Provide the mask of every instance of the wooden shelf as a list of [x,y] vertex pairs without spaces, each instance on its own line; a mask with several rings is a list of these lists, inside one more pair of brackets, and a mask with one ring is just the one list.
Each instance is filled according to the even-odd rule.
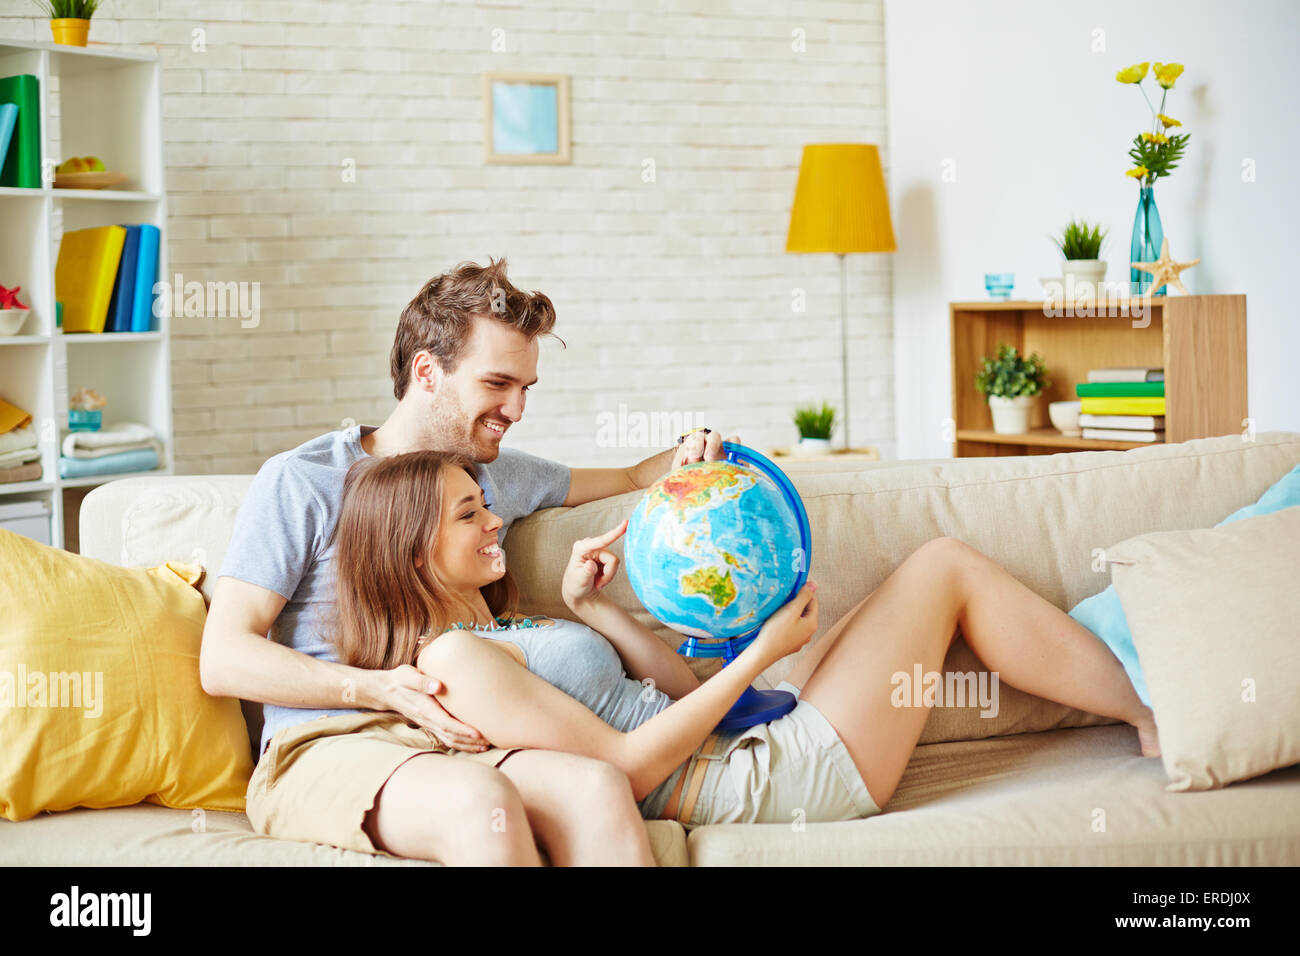
[[[1155,443],[1088,440],[1063,436],[1049,424],[1048,407],[1052,401],[1077,400],[1075,384],[1087,382],[1089,369],[1116,366],[1151,366],[1165,369],[1165,439],[1171,443],[1241,432],[1247,415],[1246,302],[1245,295],[1196,295],[1188,296],[1156,296],[1100,302],[1092,311],[1077,303],[1036,300],[950,302],[950,335],[954,439],[953,457],[1040,454],[1082,450],[1125,450]],[[1004,436],[993,431],[987,400],[973,385],[985,356],[994,355],[1000,343],[1012,344],[1023,357],[1038,352],[1051,382],[1032,407],[1029,433]]]
[[1125,450],[1146,445],[1161,444],[1161,442],[1126,442],[1090,439],[1064,435],[1054,428],[1033,428],[1029,432],[1018,434],[997,433],[991,429],[957,429],[957,442],[966,441],[999,444],[1045,447],[1075,450]]

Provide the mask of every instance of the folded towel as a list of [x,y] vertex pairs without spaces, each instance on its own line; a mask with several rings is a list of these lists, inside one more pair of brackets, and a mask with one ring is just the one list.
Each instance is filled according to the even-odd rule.
[[122,422],[94,431],[72,431],[64,438],[62,450],[64,455],[77,458],[76,451],[92,451],[109,448],[115,451],[120,450],[119,446],[129,445],[134,446],[153,440],[156,436],[154,430],[146,425],[130,422]]
[[91,459],[77,459],[61,456],[59,462],[60,476],[65,479],[139,471],[146,471],[158,468],[160,460],[160,449],[156,444],[147,449],[124,452]]
[[153,440],[148,440],[118,445],[109,446],[99,449],[89,450],[77,448],[74,440],[77,433],[73,433],[66,436],[63,443],[62,450],[63,456],[72,459],[93,459],[115,454],[131,451],[154,448],[157,443]]
[[0,454],[0,468],[12,468],[39,459],[40,451],[36,448],[28,448]]
[[39,481],[42,476],[42,466],[38,461],[29,464],[6,468],[0,468],[0,484],[28,481]]
[[0,435],[0,455],[22,450],[36,448],[38,443],[38,436],[34,425],[28,424],[22,427],[11,430]]
[[30,425],[32,418],[28,412],[15,406],[0,398],[0,435],[6,434],[16,429]]

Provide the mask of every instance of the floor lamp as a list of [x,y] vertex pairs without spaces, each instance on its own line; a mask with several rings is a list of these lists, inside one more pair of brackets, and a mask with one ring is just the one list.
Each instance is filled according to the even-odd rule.
[[803,151],[786,243],[786,252],[811,253],[832,252],[839,256],[841,301],[841,347],[844,437],[845,447],[850,449],[849,422],[847,344],[847,288],[845,255],[849,253],[894,251],[896,247],[878,148],[873,144],[806,144]]

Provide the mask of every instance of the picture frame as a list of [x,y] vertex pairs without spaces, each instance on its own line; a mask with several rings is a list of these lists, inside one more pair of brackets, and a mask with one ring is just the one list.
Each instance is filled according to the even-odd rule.
[[519,73],[484,73],[483,78],[484,125],[484,161],[491,164],[567,164],[571,162],[570,119],[570,79],[568,75]]

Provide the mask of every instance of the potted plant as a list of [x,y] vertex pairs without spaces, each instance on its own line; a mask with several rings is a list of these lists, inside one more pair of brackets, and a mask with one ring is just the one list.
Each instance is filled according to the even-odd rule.
[[36,4],[49,18],[55,44],[78,46],[86,46],[90,22],[99,5],[100,0],[35,0]]
[[829,454],[831,450],[831,439],[835,410],[824,402],[820,408],[813,405],[796,408],[794,415],[794,422],[799,431],[800,440],[795,452],[801,455],[814,455]]
[[977,374],[975,384],[978,391],[987,395],[995,432],[1002,434],[1020,434],[1028,431],[1030,414],[1036,396],[1052,383],[1045,376],[1046,369],[1038,355],[1034,353],[1027,359],[1019,356],[1015,347],[1000,343],[996,358],[985,357],[983,367]]
[[1052,239],[1064,258],[1063,275],[1068,285],[1072,283],[1076,288],[1081,284],[1087,284],[1093,290],[1104,280],[1107,264],[1099,257],[1106,234],[1097,224],[1090,227],[1084,220],[1073,220],[1065,226],[1059,237]]

